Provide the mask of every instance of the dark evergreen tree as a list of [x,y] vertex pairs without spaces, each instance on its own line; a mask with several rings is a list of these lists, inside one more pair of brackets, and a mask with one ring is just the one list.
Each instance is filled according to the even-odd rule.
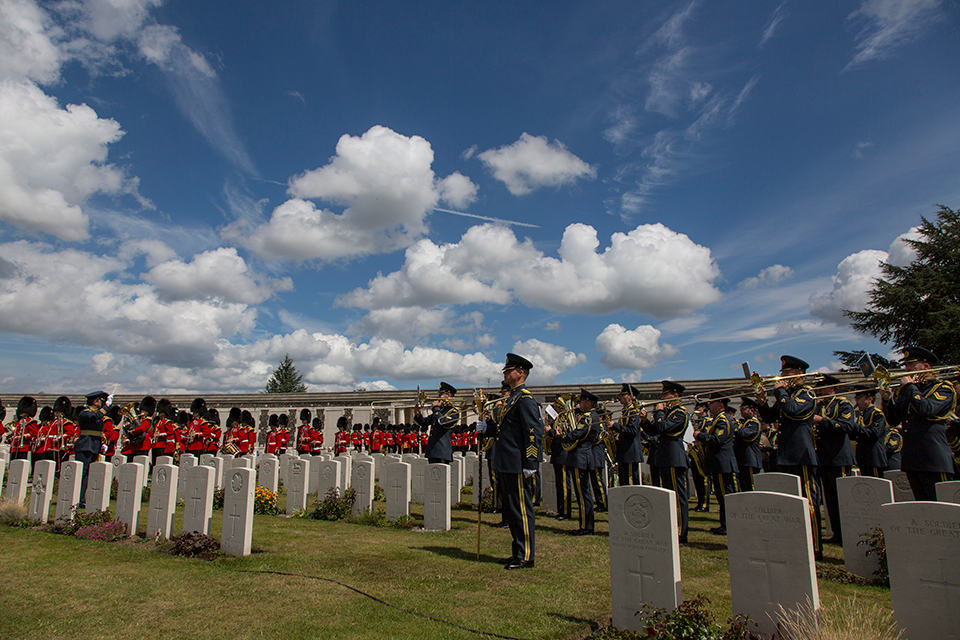
[[[843,371],[859,371],[859,367],[858,363],[866,352],[862,350],[856,350],[852,351],[834,351],[833,353],[844,365]],[[872,353],[870,356],[874,366],[877,367],[882,366],[888,370],[899,368],[899,365],[876,353]]]
[[297,370],[288,354],[287,353],[273,372],[271,377],[266,384],[265,393],[303,393],[307,391],[307,387],[302,381],[303,376]]
[[877,279],[870,294],[870,305],[866,311],[844,311],[855,330],[872,335],[882,342],[891,344],[897,348],[913,345],[920,345],[935,352],[945,364],[960,363],[960,289],[960,212],[940,204],[935,222],[921,216],[920,238],[904,240],[918,253],[916,259],[905,267],[881,263],[883,277]]

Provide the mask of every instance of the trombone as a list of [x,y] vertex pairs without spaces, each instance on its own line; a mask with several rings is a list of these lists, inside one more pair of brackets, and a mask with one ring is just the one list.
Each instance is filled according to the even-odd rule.
[[[815,372],[785,376],[778,376],[762,377],[755,372],[751,376],[749,382],[738,386],[724,388],[699,394],[693,396],[697,403],[706,402],[713,400],[728,400],[738,398],[744,395],[766,393],[770,390],[765,385],[778,382],[806,378],[810,378],[813,383],[822,381],[823,373]],[[709,394],[726,392],[730,394],[715,398],[705,397]]]

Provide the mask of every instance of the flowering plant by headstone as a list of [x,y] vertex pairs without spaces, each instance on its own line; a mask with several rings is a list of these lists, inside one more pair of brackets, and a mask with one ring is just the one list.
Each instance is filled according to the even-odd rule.
[[262,486],[258,486],[255,491],[254,506],[254,514],[275,515],[280,512],[277,501],[278,494]]

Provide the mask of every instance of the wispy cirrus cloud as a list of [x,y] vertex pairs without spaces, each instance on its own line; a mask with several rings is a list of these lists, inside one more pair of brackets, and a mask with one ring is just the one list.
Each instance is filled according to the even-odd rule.
[[858,9],[848,16],[849,21],[863,25],[857,36],[856,54],[842,71],[848,71],[872,60],[879,60],[889,57],[895,49],[917,38],[928,26],[941,18],[940,0],[864,0]]

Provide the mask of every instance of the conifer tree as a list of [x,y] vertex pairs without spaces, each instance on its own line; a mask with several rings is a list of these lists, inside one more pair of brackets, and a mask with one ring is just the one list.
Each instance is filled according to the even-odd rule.
[[939,205],[936,221],[931,221],[921,216],[920,239],[904,239],[917,252],[917,256],[908,266],[901,267],[881,262],[883,277],[877,279],[870,294],[870,306],[864,311],[844,311],[854,329],[874,337],[897,348],[913,345],[923,346],[937,354],[943,363],[960,363],[960,290],[960,211]]
[[303,375],[298,372],[289,354],[285,354],[278,366],[273,372],[266,385],[265,393],[303,393],[307,391],[307,387],[302,381]]

